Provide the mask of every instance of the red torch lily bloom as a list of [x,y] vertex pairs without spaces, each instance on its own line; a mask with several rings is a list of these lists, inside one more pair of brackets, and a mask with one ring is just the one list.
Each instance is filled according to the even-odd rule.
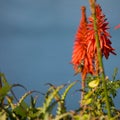
[[[108,24],[108,22],[106,22],[107,18],[106,20],[104,13],[103,15],[101,7],[97,4],[96,5],[96,17],[97,27],[100,44],[101,52],[103,56],[105,56],[106,59],[108,59],[110,53],[114,54],[115,55],[117,54],[114,51],[115,49],[111,47],[112,42],[110,40],[111,37],[108,31],[107,30],[109,29]],[[95,56],[97,50],[96,46],[95,35],[94,24],[94,20],[92,16],[90,17],[89,18],[88,31],[87,38],[86,36],[88,45],[87,49],[88,55],[89,53],[92,57]]]
[[91,65],[89,61],[90,61],[87,55],[87,46],[86,39],[87,29],[87,25],[86,12],[85,14],[86,9],[83,5],[81,8],[82,13],[81,11],[82,18],[81,16],[80,24],[77,31],[75,38],[74,46],[73,50],[72,59],[71,63],[72,63],[74,67],[75,73],[76,74],[81,72],[82,74],[82,80],[84,80],[86,76],[87,73],[92,72],[93,66],[92,68],[92,63],[91,61]]
[[[97,55],[97,50],[95,36],[94,24],[94,20],[92,16],[90,17],[89,18],[89,23],[87,23],[86,15],[85,11],[85,7],[83,5],[81,8],[82,13],[81,11],[82,18],[81,16],[80,24],[77,31],[75,38],[74,46],[73,48],[72,59],[71,63],[72,63],[76,74],[81,72],[82,76],[82,80],[85,80],[87,74],[90,73],[94,75],[97,75],[99,70],[98,69],[99,65]],[[108,24],[108,22],[106,22],[107,18],[106,20],[104,13],[103,15],[102,10],[100,6],[96,4],[96,14],[97,30],[99,38],[101,51],[103,57],[104,55],[107,60],[108,58],[110,53],[111,53],[115,55],[117,54],[114,51],[115,49],[111,47],[111,43],[112,44],[110,40],[111,37],[108,31],[107,30],[109,29]]]

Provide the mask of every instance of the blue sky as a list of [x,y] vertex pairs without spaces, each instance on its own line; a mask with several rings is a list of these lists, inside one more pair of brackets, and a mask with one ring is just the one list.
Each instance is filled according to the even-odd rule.
[[[87,8],[87,15],[90,16],[88,0],[8,0],[0,0],[0,60],[0,70],[5,73],[7,78],[9,82],[14,83],[19,83],[25,85],[29,89],[34,89],[45,92],[46,88],[43,84],[50,82],[59,85],[65,83],[71,82],[75,80],[80,78],[79,76],[73,77],[74,72],[70,63],[72,53],[72,49],[74,40],[74,36],[78,26],[80,18],[80,6],[85,5]],[[120,0],[96,0],[101,6],[105,15],[108,18],[110,29],[112,45],[116,50],[118,56],[110,55],[109,60],[104,60],[106,74],[110,76],[110,79],[113,71],[113,68],[118,67],[120,71],[120,65],[119,61],[120,57],[120,46],[119,41],[120,29],[114,31],[114,26],[120,23],[120,17],[119,13],[120,9]],[[120,78],[120,74],[116,77]]]

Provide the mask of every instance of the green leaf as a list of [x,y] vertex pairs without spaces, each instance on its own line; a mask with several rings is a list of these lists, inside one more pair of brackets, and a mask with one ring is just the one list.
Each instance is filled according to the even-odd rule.
[[[51,107],[52,107],[52,109],[50,107],[51,103],[52,101],[59,91],[61,89],[65,86],[63,85],[62,85],[58,87],[52,92],[49,91],[49,93],[45,99],[45,101],[44,101],[42,110],[43,114],[43,118],[46,120],[47,120],[49,115],[49,114],[52,112],[48,110],[51,110],[53,109],[54,104],[55,105],[54,103]],[[52,89],[53,89],[53,88],[52,87]],[[49,90],[50,90],[50,89],[49,88]]]
[[[67,112],[58,116],[55,116],[57,117],[53,120],[70,120],[68,119],[72,120],[70,119],[71,113],[69,112]],[[69,118],[66,118],[67,117]],[[65,118],[67,119],[64,119]]]
[[80,120],[80,115],[75,115],[73,116],[74,120]]
[[5,85],[0,89],[0,100],[4,98],[10,90],[12,86],[7,83],[3,84]]
[[63,101],[64,100],[65,100],[66,97],[69,91],[78,81],[76,81],[72,83],[68,85],[68,86],[65,90],[61,97]]
[[21,104],[21,105],[15,107],[15,109],[13,111],[18,115],[22,117],[20,118],[27,118],[27,111],[28,105],[23,101]]
[[91,103],[92,102],[92,98],[88,98],[90,99],[86,99],[82,100],[82,104],[87,105]]
[[11,89],[12,86],[8,83],[6,79],[4,74],[2,73],[0,73],[0,78],[1,86],[2,86],[0,90],[0,101],[2,101],[2,100],[8,93]]
[[25,93],[20,99],[17,104],[18,107],[23,101],[24,101],[26,97],[34,92],[37,92],[35,91],[29,91]]
[[94,80],[90,82],[89,82],[88,86],[89,84],[89,87],[94,88],[98,86],[100,81],[100,79],[98,78]]
[[115,81],[117,73],[118,73],[118,68],[115,68],[112,76],[113,80],[114,81]]
[[52,102],[49,106],[48,105],[47,112],[51,113],[54,108],[58,102],[59,101],[56,101]]
[[0,120],[7,120],[7,114],[4,110],[0,110]]
[[69,91],[78,81],[76,81],[72,83],[68,85],[68,86],[65,90],[63,94],[61,96],[61,100],[60,102],[59,100],[60,104],[58,104],[57,111],[58,116],[59,115],[66,112],[65,101],[65,99]]
[[37,100],[37,97],[33,98],[35,97],[31,96],[31,106],[30,106],[32,109],[35,108]]

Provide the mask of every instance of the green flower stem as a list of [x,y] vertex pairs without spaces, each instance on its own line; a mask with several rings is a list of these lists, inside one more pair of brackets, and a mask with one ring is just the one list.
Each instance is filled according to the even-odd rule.
[[111,118],[110,104],[109,103],[108,97],[107,84],[105,79],[105,75],[103,63],[101,50],[100,45],[99,37],[98,33],[97,24],[96,19],[97,21],[95,11],[95,4],[96,0],[89,0],[90,4],[90,7],[93,19],[94,19],[94,25],[95,37],[97,49],[97,53],[99,64],[99,68],[101,73],[103,88],[104,86],[104,90],[106,105],[108,113],[108,117]]
[[81,96],[80,106],[83,107],[83,104],[82,104],[84,97],[85,91],[84,93],[85,89],[85,80],[83,78],[81,84],[82,89]]

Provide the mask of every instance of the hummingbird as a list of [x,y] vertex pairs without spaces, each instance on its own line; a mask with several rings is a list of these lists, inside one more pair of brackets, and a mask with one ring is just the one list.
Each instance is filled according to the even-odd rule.
[[84,61],[82,60],[80,64],[78,66],[76,72],[75,70],[74,76],[80,73],[81,72],[82,72],[84,65]]

